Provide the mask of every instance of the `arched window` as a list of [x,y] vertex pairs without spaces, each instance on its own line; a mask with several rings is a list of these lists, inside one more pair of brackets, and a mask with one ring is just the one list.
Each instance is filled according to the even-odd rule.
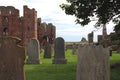
[[3,25],[4,27],[8,27],[8,18],[9,17],[5,16],[3,18]]
[[3,27],[3,35],[8,35],[8,17],[6,16],[4,16],[2,21]]
[[8,29],[9,28],[5,27],[3,29],[3,35],[8,35]]
[[9,10],[9,14],[11,14],[11,10]]

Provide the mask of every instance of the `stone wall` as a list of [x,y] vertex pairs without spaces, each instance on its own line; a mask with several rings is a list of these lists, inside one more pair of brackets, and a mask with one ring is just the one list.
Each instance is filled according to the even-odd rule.
[[24,44],[26,45],[28,41],[32,38],[37,39],[37,10],[36,12],[34,8],[32,9],[30,9],[26,6],[24,6],[24,12],[23,23],[24,29],[23,27],[24,33],[23,31],[24,39]]
[[[39,40],[41,44],[46,44],[47,42],[47,39],[48,37],[49,42],[48,43],[53,44],[56,36],[55,33],[56,35],[56,30],[55,26],[51,23],[45,24],[47,23],[41,23],[41,18],[38,18],[37,20],[37,12],[34,8],[32,9],[28,8],[27,6],[23,6],[23,15],[21,18],[19,15],[19,10],[14,8],[13,6],[9,6],[5,7],[6,6],[0,6],[0,36],[5,35],[13,36],[21,38],[22,40],[21,44],[23,45],[27,45],[28,41],[33,38],[36,39],[38,39]],[[47,37],[47,38],[45,40],[45,37]]]
[[102,35],[98,35],[98,44],[105,46],[103,47],[107,47],[111,48],[111,50],[117,51],[115,50],[119,49],[119,45],[120,41],[118,40],[113,40],[111,37],[117,34],[115,33],[109,33],[111,34],[107,35],[106,39],[101,38],[104,37]]
[[20,25],[19,12],[19,10],[14,8],[15,7],[10,6],[4,7],[5,6],[0,6],[0,36],[4,35],[8,35],[15,36],[22,38],[21,37],[20,33],[21,35],[21,33],[20,29],[21,31],[20,27],[21,29]]
[[53,44],[55,40],[56,36],[56,28],[52,23],[48,23],[48,24],[44,22],[42,23],[40,23],[41,21],[39,17],[38,22],[38,39],[40,43],[41,46],[45,46],[47,44]]

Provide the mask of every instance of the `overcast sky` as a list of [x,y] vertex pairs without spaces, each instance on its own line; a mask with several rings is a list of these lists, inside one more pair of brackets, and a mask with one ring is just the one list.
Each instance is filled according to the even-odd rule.
[[[83,27],[79,24],[77,24],[73,21],[75,21],[75,17],[68,15],[65,14],[63,10],[59,7],[60,4],[65,3],[66,3],[66,0],[0,0],[0,6],[13,6],[18,9],[20,10],[20,16],[24,15],[23,14],[23,5],[27,5],[28,7],[32,9],[33,7],[37,11],[37,15],[38,19],[40,16],[42,20],[42,22],[51,23],[56,26],[56,33],[57,37],[63,37],[65,41],[80,41],[82,37],[85,37],[87,40],[87,37],[88,33],[89,33],[94,30],[96,30],[93,25],[95,24],[95,21]],[[102,34],[102,29],[100,29],[94,32],[94,41],[97,41],[97,36],[98,34]],[[107,32],[108,34],[113,31],[113,25],[112,23],[107,25]]]

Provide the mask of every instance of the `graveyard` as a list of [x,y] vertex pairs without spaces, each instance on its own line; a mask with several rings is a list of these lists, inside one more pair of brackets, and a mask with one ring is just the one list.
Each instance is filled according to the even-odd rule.
[[76,57],[78,56],[74,55],[71,55],[71,51],[72,50],[68,50],[67,53],[70,53],[70,56],[69,54],[65,56],[69,56],[67,58],[69,60],[67,64],[52,64],[52,58],[50,59],[45,59],[43,58],[44,54],[43,53],[40,55],[42,62],[42,64],[38,65],[39,64],[35,65],[25,65],[26,76],[26,80],[41,80],[39,79],[44,80],[48,79],[51,80],[62,80],[60,79],[67,80],[74,80],[76,76],[76,67],[75,69],[76,65],[76,59],[77,61]]
[[0,6],[0,59],[0,80],[120,80],[120,60],[119,41],[112,41],[110,38],[111,34],[108,35],[106,30],[106,26],[103,26],[103,33],[102,35],[98,35],[98,42],[94,42],[94,32],[89,33],[88,36],[88,41],[84,38],[81,39],[81,41],[75,42],[65,42],[64,38],[62,37],[56,37],[56,26],[51,23],[41,22],[42,18],[38,18],[37,16],[37,12],[34,8],[30,9],[27,5],[23,6],[23,15],[21,18],[19,15],[19,10],[15,8],[12,6]]
[[[45,79],[49,80],[47,79],[52,80],[62,80],[60,79],[65,80],[76,80],[76,67],[77,55],[73,55],[72,52],[72,50],[70,49],[66,51],[66,55],[68,62],[67,64],[55,64],[57,65],[52,64],[52,59],[45,59],[43,58],[44,54],[43,53],[40,55],[42,62],[42,64],[38,65],[39,64],[35,65],[29,65],[31,64],[25,65],[26,80],[47,80]],[[110,77],[111,79],[109,80],[119,80],[120,78],[120,71],[119,73],[120,69],[120,68],[113,68],[115,69],[110,69]],[[116,53],[116,51],[113,51],[113,55],[110,57],[110,61],[111,65],[116,63],[119,62],[120,62],[120,53]]]

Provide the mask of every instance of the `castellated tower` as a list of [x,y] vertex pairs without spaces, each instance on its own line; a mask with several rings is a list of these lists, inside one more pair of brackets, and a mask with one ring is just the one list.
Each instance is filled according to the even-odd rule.
[[0,6],[0,36],[5,35],[9,35],[18,37],[22,38],[22,30],[21,32],[22,26],[19,24],[21,24],[19,16],[19,10],[14,8],[15,7],[10,6],[4,7],[5,6]]
[[23,20],[23,28],[24,26],[23,31],[24,29],[23,34],[24,32],[23,36],[24,34],[24,40],[23,38],[24,41],[25,46],[26,45],[30,38],[31,39],[32,38],[37,39],[37,10],[36,12],[34,8],[32,9],[30,9],[26,6],[24,6],[24,13],[23,17],[24,15]]
[[0,36],[4,35],[8,35],[21,38],[22,40],[22,45],[26,45],[29,40],[30,39],[32,38],[37,39],[37,11],[36,13],[35,9],[30,9],[26,6],[24,6],[24,13],[23,17],[19,17],[19,10],[14,8],[15,7],[10,6],[4,7],[6,6],[0,6]]
[[19,15],[19,10],[14,8],[15,7],[9,6],[0,6],[0,37],[4,35],[5,36],[11,36],[20,38],[22,40],[21,45],[26,46],[30,39],[38,39],[41,45],[43,45],[47,43],[52,44],[53,44],[56,36],[56,27],[51,23],[47,24],[45,23],[41,23],[41,17],[40,19],[39,17],[37,21],[37,11],[33,8],[34,9],[30,9],[26,6],[23,7],[23,15],[21,18]]

